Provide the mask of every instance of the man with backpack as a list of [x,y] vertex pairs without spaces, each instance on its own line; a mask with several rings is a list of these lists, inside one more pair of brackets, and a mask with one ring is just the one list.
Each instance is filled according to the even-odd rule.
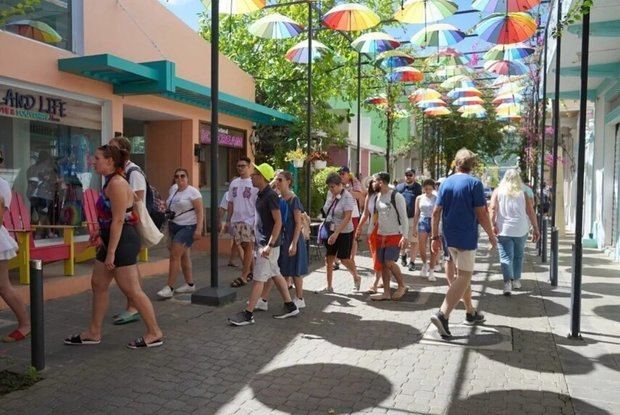
[[[408,246],[409,224],[407,217],[407,208],[405,197],[400,193],[390,188],[390,175],[385,172],[374,174],[374,188],[377,192],[375,199],[375,210],[377,214],[378,231],[377,240],[377,253],[376,257],[381,266],[384,289],[384,293],[372,295],[371,299],[376,301],[389,300],[399,301],[407,291],[403,280],[401,271],[397,263],[399,254],[402,248]],[[398,288],[392,296],[390,287],[391,275],[397,280]]]
[[[416,180],[415,176],[416,172],[413,168],[407,168],[405,172],[405,181],[396,186],[396,191],[403,195],[405,199],[407,208],[407,218],[411,235],[407,235],[410,242],[409,251],[409,260],[408,271],[415,271],[415,259],[417,255],[418,246],[417,245],[417,239],[412,237],[415,232],[413,221],[415,214],[415,204],[416,198],[422,194],[422,187]],[[407,246],[403,246],[401,252],[401,266],[407,266]]]

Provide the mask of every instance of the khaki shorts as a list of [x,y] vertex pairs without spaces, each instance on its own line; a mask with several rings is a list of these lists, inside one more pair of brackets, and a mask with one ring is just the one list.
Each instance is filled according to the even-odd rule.
[[271,248],[270,255],[266,258],[260,255],[260,251],[256,253],[253,271],[253,280],[260,282],[264,282],[268,281],[272,277],[281,275],[280,269],[278,264],[278,260],[280,251],[280,247]]
[[414,218],[408,218],[409,230],[408,241],[409,239],[409,244],[417,244],[418,242],[417,238],[413,238],[416,233],[417,229],[415,229],[414,224]]
[[254,230],[252,226],[244,222],[236,222],[232,223],[233,231],[233,236],[235,243],[239,244],[244,243],[255,243],[255,235]]
[[448,247],[449,252],[453,262],[454,262],[457,270],[468,272],[474,272],[476,250],[466,250],[450,247]]

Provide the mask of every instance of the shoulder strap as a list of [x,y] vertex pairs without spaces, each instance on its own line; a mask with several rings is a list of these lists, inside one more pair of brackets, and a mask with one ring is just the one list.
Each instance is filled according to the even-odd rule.
[[396,204],[396,191],[392,191],[391,196],[391,203],[394,208],[396,212],[398,222],[399,226],[401,225],[401,221],[400,217]]

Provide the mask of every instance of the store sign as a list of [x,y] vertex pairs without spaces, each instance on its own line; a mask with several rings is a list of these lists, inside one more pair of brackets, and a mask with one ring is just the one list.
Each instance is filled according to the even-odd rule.
[[[244,148],[245,138],[245,133],[244,131],[226,128],[218,128],[218,144],[225,147]],[[211,137],[210,124],[206,123],[200,123],[200,144],[211,144]]]
[[39,94],[32,94],[24,93],[11,89],[7,89],[4,93],[0,93],[0,115],[32,120],[47,121],[58,121],[67,116],[67,102],[62,99]]

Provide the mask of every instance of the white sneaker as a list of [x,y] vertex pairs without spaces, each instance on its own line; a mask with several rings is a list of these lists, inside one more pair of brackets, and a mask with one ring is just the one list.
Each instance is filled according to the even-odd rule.
[[434,269],[430,269],[428,275],[428,281],[431,282],[435,282],[436,280],[435,276],[434,275]]
[[186,284],[183,285],[179,287],[174,290],[174,293],[179,294],[188,293],[192,293],[194,292],[196,288],[195,285],[190,285],[186,283]]
[[293,301],[299,310],[306,307],[305,300],[303,299],[294,298]]
[[264,311],[268,311],[268,301],[264,300],[265,299],[260,298],[256,304],[255,306],[255,310]]
[[504,288],[503,293],[505,296],[509,296],[511,295],[512,287],[512,282],[510,281],[508,281],[504,283]]
[[423,264],[423,265],[420,272],[420,276],[424,278],[425,278],[429,275],[428,274],[429,269],[428,264]]
[[516,279],[512,281],[512,285],[513,289],[521,289],[522,285],[521,286],[521,281],[520,279]]
[[436,272],[440,272],[442,271],[442,267],[441,264],[436,264],[434,268],[435,273]]
[[165,299],[172,298],[174,293],[172,289],[168,286],[167,285],[159,291],[157,292],[157,296],[163,299]]

